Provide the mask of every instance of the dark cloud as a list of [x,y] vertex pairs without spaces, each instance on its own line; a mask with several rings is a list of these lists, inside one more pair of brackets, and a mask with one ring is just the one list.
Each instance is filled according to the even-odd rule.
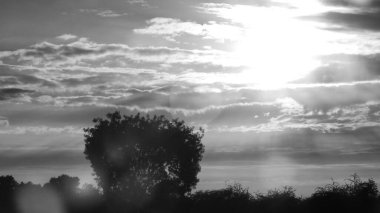
[[221,126],[233,127],[240,126],[253,126],[265,123],[270,122],[271,118],[281,115],[281,107],[274,104],[233,104],[231,105],[223,106],[219,107],[211,108],[202,112],[197,113],[193,115],[188,116],[188,119],[194,121],[198,123],[202,123],[207,124],[211,128],[217,128]]
[[24,169],[26,168],[31,169],[35,168],[58,167],[64,166],[67,167],[71,167],[81,165],[88,165],[88,162],[86,161],[82,150],[8,150],[4,151],[0,151],[0,169],[4,170],[9,169]]
[[364,84],[323,87],[308,88],[298,89],[294,89],[288,90],[288,95],[306,108],[304,109],[316,110],[320,110],[326,112],[331,109],[335,107],[349,106],[356,104],[363,104],[370,101],[380,101],[380,84],[368,84],[364,83]]
[[110,84],[110,82],[114,82],[121,79],[126,80],[128,79],[124,79],[130,77],[130,75],[126,74],[123,75],[114,73],[109,73],[105,74],[93,74],[92,76],[80,78],[66,78],[61,80],[60,83],[61,83],[66,86],[71,87],[85,86],[91,85],[93,86],[105,84]]
[[2,88],[4,89],[0,89],[0,100],[6,100],[14,98],[20,97],[26,94],[27,94],[35,92],[31,90],[27,90],[16,88]]
[[321,58],[325,65],[319,67],[315,70],[303,78],[294,82],[296,83],[336,83],[347,82],[366,81],[379,79],[380,75],[380,55],[376,54],[372,55],[356,55],[339,54],[333,55],[325,56]]
[[380,7],[380,1],[378,0],[322,0],[320,1],[328,5],[344,6],[355,7],[364,7],[375,8]]
[[[63,87],[71,87],[69,88],[79,87],[79,88],[84,86],[91,87],[93,94],[102,95],[109,95],[113,93],[115,95],[122,93],[132,93],[128,90],[131,90],[135,88],[150,89],[157,87],[158,86],[152,86],[140,84],[138,83],[156,79],[153,74],[145,74],[147,75],[128,73],[87,73],[83,75],[87,76],[85,77],[80,76],[74,78],[69,75],[65,78],[60,79],[59,82]],[[79,91],[81,89],[76,89]],[[88,95],[88,92],[85,93]]]
[[45,105],[38,104],[28,103],[22,105],[18,105],[8,104],[5,103],[0,105],[2,115],[7,117],[12,125],[17,126],[34,126],[43,125],[51,127],[58,127],[66,125],[79,126],[89,125],[93,118],[104,115],[108,112],[114,111],[115,109],[111,107],[98,108],[93,106],[73,107],[67,107],[57,108],[53,106]]
[[[289,98],[293,99],[307,110],[327,111],[336,107],[346,107],[358,104],[363,104],[374,101],[380,101],[380,83],[375,81],[373,82],[350,82],[338,84],[339,83],[308,85],[300,85],[299,87],[291,88],[285,88],[277,90],[238,89],[240,90],[227,91],[219,94],[225,98],[221,100],[231,100],[235,102],[247,103],[254,102],[273,102],[279,99],[290,97]],[[365,80],[372,80],[376,78],[369,78]],[[378,75],[374,73],[369,76]],[[313,79],[314,83],[317,80]]]
[[[91,126],[93,118],[105,116],[108,113],[118,110],[125,114],[135,114],[139,112],[143,112],[143,110],[138,108],[128,108],[120,106],[98,106],[94,104],[79,106],[62,106],[57,108],[56,106],[52,105],[36,103],[25,103],[21,105],[15,105],[11,103],[0,103],[1,116],[7,117],[11,125],[15,127],[19,126],[23,127],[38,126],[54,127],[71,126],[81,129],[80,128]],[[155,108],[146,111],[153,115],[164,115],[170,118],[176,116],[166,110],[154,109]]]
[[[7,116],[12,124],[16,126],[23,126],[40,125],[52,127],[58,127],[63,125],[78,126],[82,127],[90,125],[92,119],[99,116],[103,116],[108,112],[116,110],[120,110],[125,113],[132,114],[142,111],[151,114],[160,114],[171,117],[177,117],[193,123],[197,125],[203,125],[207,124],[209,127],[216,128],[221,125],[226,126],[256,125],[270,121],[270,118],[281,115],[281,106],[278,104],[243,103],[227,104],[222,103],[230,100],[219,99],[223,102],[216,103],[206,102],[191,106],[193,102],[204,98],[208,95],[196,94],[184,94],[185,98],[178,98],[181,94],[171,96],[142,91],[129,96],[125,98],[114,99],[110,98],[103,98],[89,95],[85,96],[59,98],[58,104],[64,101],[65,105],[58,109],[53,105],[46,105],[44,102],[40,103],[37,102],[27,103],[9,108],[10,104],[2,104],[0,107],[3,116]],[[190,97],[195,95],[187,101],[185,97]]]
[[48,42],[44,42],[31,46],[31,49],[23,49],[13,53],[16,57],[20,57],[19,59],[33,60],[34,58],[39,59],[44,59],[53,60],[57,61],[64,60],[68,57],[77,57],[89,55],[102,54],[115,50],[116,47],[112,46],[102,48],[99,46],[90,46],[86,45],[86,42],[79,42],[75,43],[74,42],[75,46],[63,45],[56,45]]
[[[320,14],[313,16],[303,17],[304,19],[309,20],[314,20],[341,26],[345,28],[339,30],[363,30],[376,31],[380,30],[380,22],[378,21],[380,18],[380,11],[364,11],[366,10],[358,12],[328,12]],[[337,30],[333,27],[331,28],[326,28],[328,29]]]
[[[288,130],[280,132],[258,133],[254,132],[238,133],[230,133],[226,132],[210,133],[205,137],[206,141],[218,141],[218,143],[211,143],[206,149],[204,160],[206,164],[211,163],[234,161],[239,162],[263,163],[273,157],[281,157],[297,164],[312,165],[337,164],[368,163],[380,162],[380,145],[379,141],[380,137],[379,131],[380,127],[367,127],[358,129],[351,131],[344,131],[340,133],[323,133],[308,129],[292,130]],[[234,141],[234,143],[229,143],[229,141]]]
[[0,116],[0,129],[1,127],[5,127],[9,126],[9,122],[7,118],[5,117]]
[[6,85],[14,85],[12,86],[20,85],[24,86],[29,85],[34,85],[48,87],[58,87],[57,83],[51,80],[47,80],[36,76],[37,75],[39,71],[38,70],[28,69],[19,70],[19,69],[3,65],[0,65],[0,79],[1,85],[5,86]]
[[[203,49],[191,49],[163,47],[154,47],[150,46],[144,47],[132,47],[122,44],[105,44],[92,42],[85,38],[66,44],[55,44],[47,42],[38,43],[26,49],[19,49],[15,51],[5,52],[0,58],[5,64],[32,66],[65,69],[82,67],[89,72],[128,72],[130,73],[137,72],[139,68],[141,71],[154,70],[159,69],[164,71],[169,70],[174,71],[173,64],[184,66],[180,68],[176,67],[176,71],[181,70],[201,68],[205,72],[215,72],[221,67],[228,67],[219,71],[225,71],[235,67],[241,70],[241,66],[235,66],[229,65],[224,62],[226,52],[222,51]],[[195,64],[195,67],[190,67],[185,65],[192,65]],[[207,69],[212,67],[211,71]],[[119,68],[119,70],[114,69]]]

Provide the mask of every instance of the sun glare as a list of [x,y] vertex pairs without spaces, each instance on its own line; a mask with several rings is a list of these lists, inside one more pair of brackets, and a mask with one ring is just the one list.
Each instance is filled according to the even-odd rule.
[[[233,21],[241,24],[245,29],[245,35],[234,45],[233,56],[238,64],[242,65],[245,69],[239,76],[241,83],[253,83],[262,87],[274,88],[301,78],[320,65],[318,57],[322,52],[328,49],[326,40],[327,36],[317,26],[298,19],[298,15],[303,13],[301,8],[287,8],[279,7],[273,8],[241,6],[233,8],[224,14]],[[310,6],[307,8],[311,14],[313,12]],[[319,11],[322,9],[315,6],[315,10]]]

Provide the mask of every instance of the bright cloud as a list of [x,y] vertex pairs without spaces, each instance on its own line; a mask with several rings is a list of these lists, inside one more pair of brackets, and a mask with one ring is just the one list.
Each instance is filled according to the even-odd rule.
[[243,30],[242,28],[231,25],[223,24],[216,23],[211,21],[205,24],[200,24],[193,22],[184,22],[178,19],[166,18],[155,18],[148,21],[147,20],[148,28],[136,29],[134,31],[135,33],[142,34],[159,35],[164,36],[170,40],[173,40],[180,35],[187,34],[196,36],[200,36],[206,39],[214,39],[222,41],[226,39],[231,40],[237,40],[242,36]]

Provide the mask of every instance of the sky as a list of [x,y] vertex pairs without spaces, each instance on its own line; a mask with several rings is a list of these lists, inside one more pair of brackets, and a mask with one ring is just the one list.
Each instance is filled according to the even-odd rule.
[[145,113],[183,119],[187,124],[205,129],[205,151],[197,189],[217,189],[232,183],[240,183],[254,192],[277,188],[287,185],[294,186],[300,195],[309,195],[317,186],[337,181],[343,181],[354,173],[380,181],[380,1],[374,0],[219,0],[35,0],[0,0],[0,174],[12,174],[20,181],[46,182],[51,177],[64,173],[80,177],[82,182],[93,182],[92,170],[84,156],[83,128],[91,126],[93,118],[118,110],[125,114]]

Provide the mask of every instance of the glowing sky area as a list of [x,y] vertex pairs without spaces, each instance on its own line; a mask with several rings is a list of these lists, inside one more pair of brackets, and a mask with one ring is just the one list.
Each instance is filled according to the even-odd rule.
[[299,195],[309,195],[317,185],[329,183],[331,179],[342,181],[354,173],[366,178],[380,179],[380,0],[257,0],[253,1],[233,0],[215,1],[185,0],[0,0],[0,174],[11,174],[21,181],[45,182],[51,177],[64,173],[80,177],[82,182],[93,182],[91,169],[83,154],[84,145],[82,128],[90,126],[92,118],[102,116],[117,109],[126,114],[141,112],[183,119],[190,125],[205,128],[206,133],[203,141],[206,147],[197,189],[216,189],[235,182],[241,183],[253,192],[266,190],[287,185],[295,186]]

